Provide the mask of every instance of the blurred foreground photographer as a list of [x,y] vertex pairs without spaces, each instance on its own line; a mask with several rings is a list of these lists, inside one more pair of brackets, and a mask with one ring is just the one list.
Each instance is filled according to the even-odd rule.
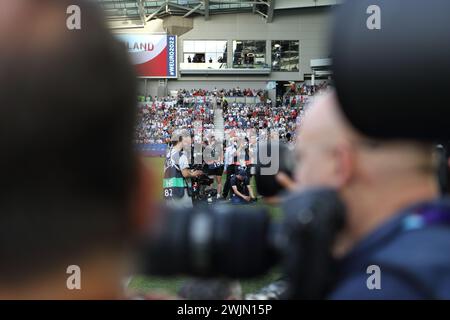
[[[317,99],[306,117],[298,142],[297,155],[301,164],[297,174],[303,188],[328,186],[337,190],[346,207],[346,224],[333,247],[337,275],[335,284],[328,297],[334,299],[415,299],[450,298],[450,257],[447,253],[450,248],[450,203],[448,199],[439,199],[436,163],[433,154],[433,144],[407,140],[394,140],[386,141],[367,138],[354,130],[341,113],[335,94],[329,93]],[[381,282],[370,282],[371,268],[379,269]]]
[[[450,2],[445,0],[424,1],[411,0],[406,3],[400,0],[347,0],[336,11],[331,45],[334,81],[341,112],[356,130],[350,131],[341,124],[341,137],[347,137],[334,147],[334,162],[328,162],[334,178],[316,177],[313,182],[337,185],[348,208],[348,227],[336,249],[342,256],[339,271],[339,284],[330,297],[337,298],[450,299],[450,290],[450,209],[448,196],[441,197],[438,176],[446,178],[439,166],[433,146],[437,141],[447,141],[450,136],[448,109],[450,98],[448,79],[450,72],[450,42],[440,40],[450,38],[450,22],[446,14],[450,9]],[[361,269],[372,275],[366,285]],[[336,97],[329,97],[327,104],[336,105]],[[417,70],[426,70],[430,77],[423,77],[423,72]],[[334,137],[335,130],[330,132],[329,138]],[[304,169],[303,177],[310,177]],[[354,81],[359,78],[365,81]]]
[[[2,188],[0,194],[0,299],[109,299],[124,298],[122,279],[132,271],[129,263],[135,237],[149,223],[152,205],[152,180],[144,164],[138,160],[132,143],[135,123],[135,75],[124,46],[109,32],[100,11],[91,1],[73,0],[0,0],[0,148],[3,154],[0,159]],[[69,30],[66,25],[67,7],[77,4],[82,12],[81,30]]]

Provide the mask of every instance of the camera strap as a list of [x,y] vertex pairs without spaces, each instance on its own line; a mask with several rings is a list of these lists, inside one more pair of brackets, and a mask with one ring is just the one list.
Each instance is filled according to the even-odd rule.
[[[189,196],[191,196],[190,187],[190,186],[186,178],[182,175],[182,171],[179,166],[179,165],[175,160],[173,163],[173,167],[178,171],[180,172],[181,176],[182,177],[185,184],[185,189],[186,187]],[[179,157],[178,159],[182,156],[183,152],[181,150],[179,153]]]
[[[189,197],[192,197],[192,188],[187,179],[182,175],[183,180],[185,184],[185,188],[187,193]],[[181,171],[178,166],[175,165],[176,169],[181,172]]]

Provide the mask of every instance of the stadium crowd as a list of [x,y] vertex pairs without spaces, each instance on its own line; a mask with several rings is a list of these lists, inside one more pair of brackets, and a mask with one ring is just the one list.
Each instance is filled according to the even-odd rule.
[[[211,91],[202,89],[184,90],[179,90],[176,95],[169,97],[142,97],[138,106],[138,120],[136,128],[135,140],[136,144],[164,144],[169,142],[174,129],[185,129],[193,133],[195,121],[201,122],[203,131],[214,130],[214,116],[213,99],[218,97],[224,100],[223,106],[224,130],[238,129],[242,130],[255,129],[258,136],[260,130],[278,133],[280,138],[289,141],[295,141],[297,118],[302,115],[303,106],[311,95],[326,88],[326,84],[311,86],[304,84],[300,86],[293,85],[280,102],[273,107],[271,101],[267,99],[267,91],[262,89],[258,90],[237,88],[231,89],[215,89]],[[253,103],[242,103],[236,102],[227,104],[227,97],[260,97]],[[264,139],[264,135],[259,138]]]
[[138,121],[136,129],[136,144],[168,143],[175,128],[191,130],[195,121],[201,121],[205,129],[213,129],[214,125],[213,123],[214,113],[212,106],[209,102],[200,104],[194,104],[187,106],[180,104],[177,98],[166,97],[164,98],[159,98],[150,102],[141,103],[138,108]]
[[177,94],[182,97],[205,96],[213,96],[236,97],[255,97],[259,96],[261,97],[265,95],[267,91],[260,89],[261,90],[249,89],[251,88],[242,89],[238,87],[231,89],[219,89],[215,88],[215,89],[211,91],[202,89],[194,89],[190,90],[180,89]]

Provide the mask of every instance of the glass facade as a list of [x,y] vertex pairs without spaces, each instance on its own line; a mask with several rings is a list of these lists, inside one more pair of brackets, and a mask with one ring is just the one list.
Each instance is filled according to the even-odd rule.
[[262,68],[267,67],[266,56],[266,40],[234,40],[233,43],[233,68]]
[[299,40],[283,40],[281,41],[272,41],[272,70],[275,71],[291,71],[289,72],[299,71]]
[[[265,40],[232,40],[232,60],[229,65],[234,68],[250,69],[269,68],[273,71],[284,72],[299,72],[299,40],[273,40],[269,43]],[[179,69],[223,69],[227,68],[227,58],[228,48],[226,40],[184,40],[182,45],[183,49],[182,62]],[[266,55],[266,49],[270,49],[271,57],[271,66]],[[266,48],[266,44],[270,45],[270,48]]]
[[182,67],[184,66],[185,69],[191,67],[190,64],[206,64],[205,68],[226,68],[227,56],[227,41],[222,40],[218,41],[214,40],[185,40],[183,43],[183,62]]

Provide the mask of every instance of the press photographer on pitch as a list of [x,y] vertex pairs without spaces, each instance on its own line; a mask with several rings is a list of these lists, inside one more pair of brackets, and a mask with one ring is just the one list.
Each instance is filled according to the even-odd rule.
[[230,180],[231,189],[232,193],[231,202],[233,204],[247,204],[251,202],[257,200],[250,185],[250,181],[248,177],[245,169],[239,168],[236,174],[231,175]]

